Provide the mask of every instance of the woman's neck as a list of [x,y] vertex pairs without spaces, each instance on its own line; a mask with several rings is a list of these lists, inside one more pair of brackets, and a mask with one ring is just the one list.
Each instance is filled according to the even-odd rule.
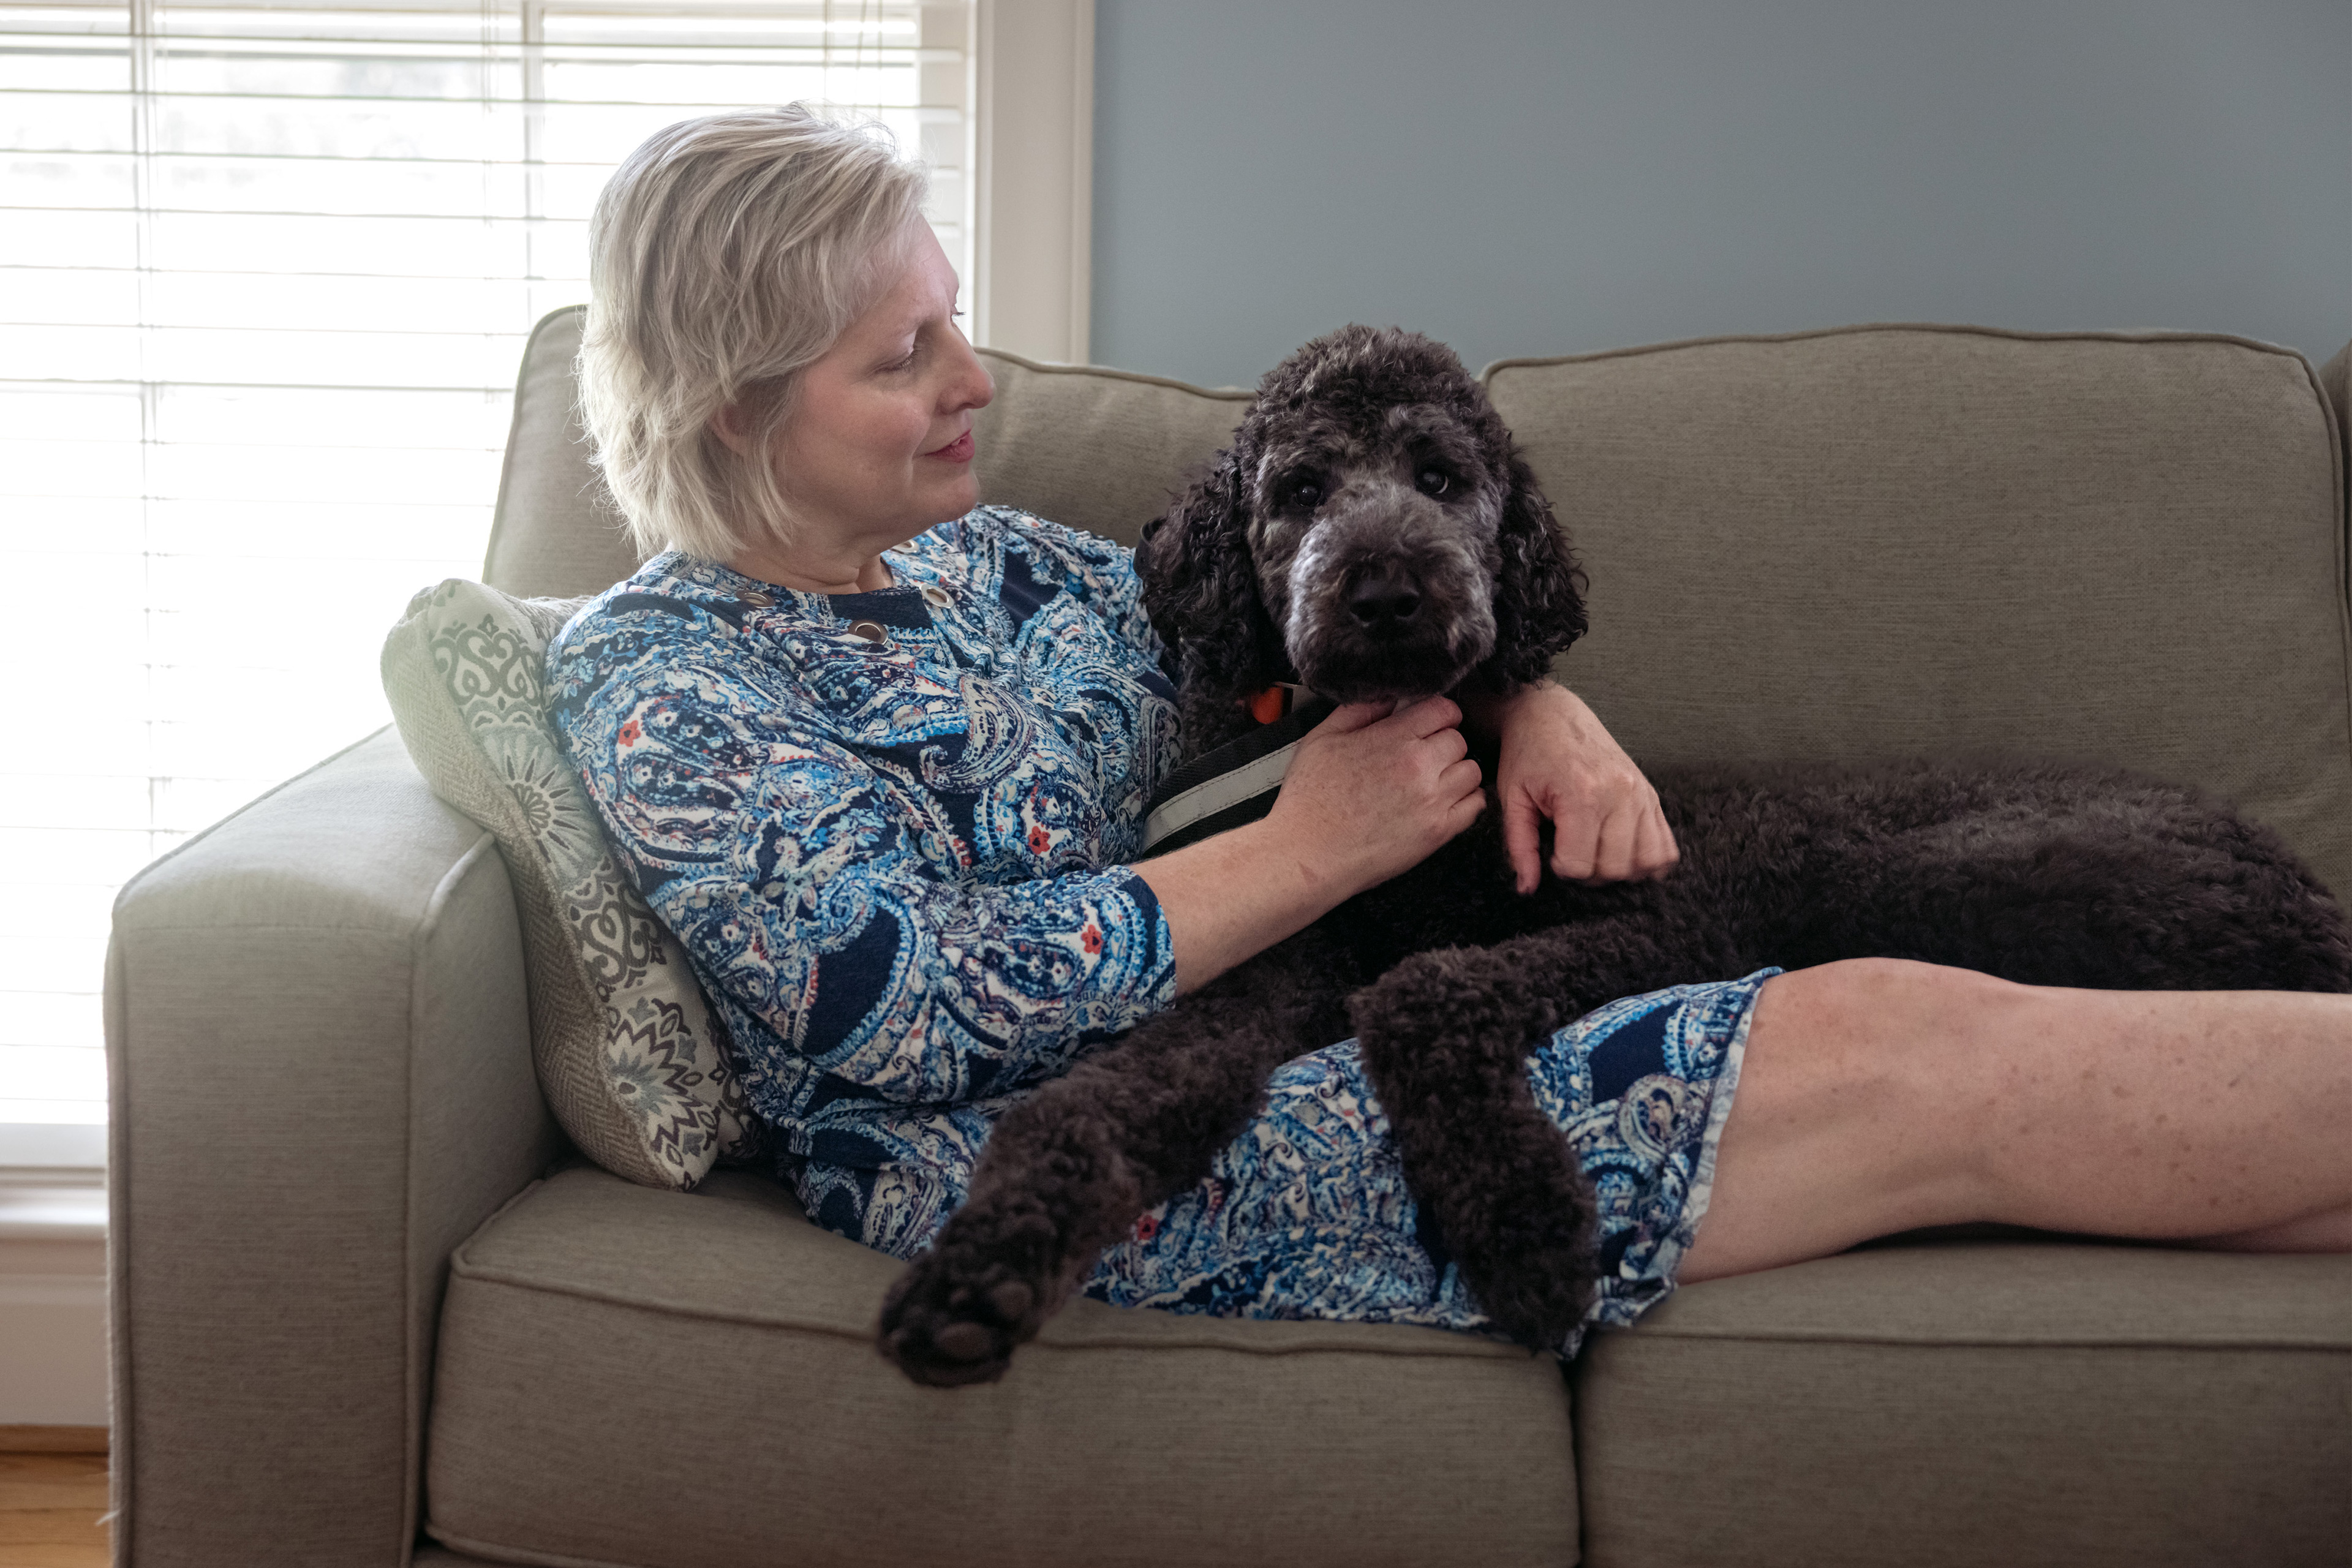
[[893,586],[896,578],[880,552],[866,556],[819,558],[761,545],[744,551],[725,563],[730,569],[747,576],[802,592],[834,595],[870,592]]

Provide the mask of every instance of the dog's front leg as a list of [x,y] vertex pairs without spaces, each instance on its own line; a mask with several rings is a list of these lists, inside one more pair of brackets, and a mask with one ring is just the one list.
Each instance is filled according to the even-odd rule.
[[1526,1079],[1525,1058],[1542,1037],[1604,1002],[1736,966],[1737,955],[1704,951],[1704,938],[1675,935],[1681,923],[1649,912],[1631,912],[1535,932],[1486,948],[1442,949],[1406,959],[1349,1000],[1349,1010],[1371,1081],[1391,1121],[1408,1182],[1484,1312],[1505,1332],[1533,1349],[1558,1349],[1580,1321],[1592,1292],[1595,1207],[1591,1187],[1561,1129],[1537,1106]]
[[1523,1066],[1531,1043],[1570,1016],[1538,981],[1507,957],[1503,949],[1444,949],[1409,958],[1350,999],[1349,1010],[1371,1083],[1390,1121],[1408,1183],[1481,1309],[1500,1330],[1533,1350],[1558,1349],[1580,1321],[1591,1295],[1595,1204],[1565,1135],[1535,1104]]
[[1007,1369],[1013,1348],[1031,1338],[1137,1215],[1201,1182],[1217,1152],[1239,1134],[1262,1103],[1268,1077],[1278,1064],[1330,1042],[1339,1033],[1347,975],[1339,954],[1311,932],[1291,940],[1138,1028],[1007,1111],[992,1130],[966,1198],[926,1251],[913,1259],[886,1298],[878,1332],[879,1349],[917,1382],[943,1387],[994,1380]]

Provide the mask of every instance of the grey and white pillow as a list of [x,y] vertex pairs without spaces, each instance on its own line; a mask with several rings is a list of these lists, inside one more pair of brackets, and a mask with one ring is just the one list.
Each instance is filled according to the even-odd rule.
[[722,1032],[676,943],[616,864],[589,801],[545,715],[544,657],[548,642],[586,599],[519,599],[470,581],[452,579],[417,594],[388,637],[381,663],[385,687],[404,742],[435,793],[496,837],[522,916],[536,1076],[557,1119],[578,1147],[604,1169],[647,1186],[690,1190],[719,1160],[749,1161],[763,1152],[765,1130],[749,1110]]

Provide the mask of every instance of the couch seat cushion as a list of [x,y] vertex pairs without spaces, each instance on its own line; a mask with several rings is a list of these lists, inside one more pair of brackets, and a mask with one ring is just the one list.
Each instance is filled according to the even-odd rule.
[[1821,1565],[2343,1563],[2352,1542],[2352,1256],[2237,1256],[2059,1241],[1949,1241],[1871,1247],[1810,1264],[1685,1288],[1629,1331],[1596,1333],[1574,1377],[1588,1564],[1781,1563]]
[[501,1562],[641,1564],[1169,1563],[1223,1561],[1245,1546],[1255,1561],[1296,1564],[1574,1563],[1578,1521],[1567,1394],[1557,1362],[1476,1338],[1390,1325],[1238,1322],[1073,1302],[998,1384],[947,1392],[911,1385],[874,1350],[871,1330],[895,1262],[808,1224],[787,1191],[759,1175],[719,1170],[692,1194],[652,1190],[581,1165],[529,1188],[455,1253],[440,1334],[426,1458],[427,1530],[453,1550]]

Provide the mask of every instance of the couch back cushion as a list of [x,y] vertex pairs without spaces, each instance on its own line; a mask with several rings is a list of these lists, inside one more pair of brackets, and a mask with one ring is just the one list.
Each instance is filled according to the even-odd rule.
[[[976,468],[982,501],[1010,504],[1132,544],[1143,523],[1162,510],[1188,476],[1222,447],[1251,398],[1247,391],[1202,389],[1162,378],[1085,367],[1053,366],[984,349],[980,354],[997,384],[997,397],[975,416]],[[620,525],[619,512],[589,461],[585,433],[578,422],[574,373],[584,306],[551,312],[532,331],[520,369],[494,527],[482,577],[488,585],[516,596],[562,597],[593,594],[632,573],[640,560]]]
[[[2030,334],[1944,327],[1864,327],[1779,337],[1719,339],[1559,359],[1500,361],[1486,379],[1590,571],[1593,631],[1559,666],[1640,761],[1801,759],[1853,762],[1932,753],[2032,754],[2126,766],[2205,786],[2280,829],[2334,887],[2352,893],[2352,678],[2347,667],[2341,437],[2306,361],[2248,340],[2181,333]],[[1128,542],[1231,433],[1249,394],[984,353],[998,396],[976,419],[982,494]],[[486,582],[516,595],[593,593],[635,568],[570,417],[579,310],[542,321],[527,352]]]
[[2241,339],[2174,333],[2041,335],[1937,327],[1869,327],[1769,338],[1722,339],[1490,366],[1486,380],[1588,567],[1592,629],[1558,668],[1643,763],[1718,758],[1858,762],[1923,754],[2021,754],[2125,766],[2210,788],[2283,832],[2336,890],[2352,894],[2352,696],[2347,681],[2342,461],[2336,426],[2309,364],[2295,353]]

